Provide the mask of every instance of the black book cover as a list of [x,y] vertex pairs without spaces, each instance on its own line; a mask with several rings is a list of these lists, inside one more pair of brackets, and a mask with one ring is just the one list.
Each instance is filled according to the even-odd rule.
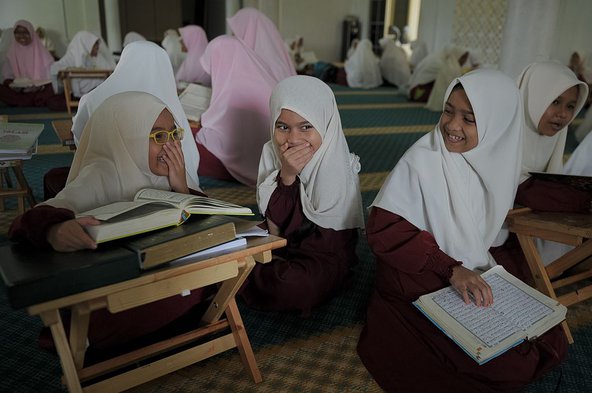
[[138,277],[141,271],[138,264],[136,255],[116,242],[101,245],[95,250],[85,250],[67,253],[58,252],[48,249],[37,249],[25,244],[16,244],[0,247],[0,271],[6,287],[8,299],[12,307],[17,309],[78,293]]

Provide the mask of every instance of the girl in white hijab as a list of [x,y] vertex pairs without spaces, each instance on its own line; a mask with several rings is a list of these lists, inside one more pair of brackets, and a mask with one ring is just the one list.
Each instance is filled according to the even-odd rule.
[[77,146],[82,137],[82,133],[93,112],[102,104],[104,100],[116,94],[127,91],[134,91],[150,93],[164,102],[188,137],[182,141],[182,147],[185,160],[187,183],[190,189],[200,192],[198,175],[199,155],[195,142],[191,139],[191,129],[178,97],[176,89],[176,84],[169,59],[165,51],[157,45],[148,41],[139,41],[131,43],[124,48],[121,58],[114,71],[105,81],[91,92],[83,96],[80,101],[78,110],[73,120],[72,130]]
[[566,66],[555,62],[549,61],[531,63],[522,72],[518,79],[518,85],[521,93],[525,114],[523,156],[521,179],[521,183],[530,177],[529,171],[562,173],[564,151],[567,135],[568,127],[582,108],[588,95],[588,86],[583,82],[577,79],[576,75]]
[[351,266],[357,262],[355,251],[358,229],[364,227],[364,221],[358,176],[360,168],[359,158],[350,152],[345,139],[334,95],[329,87],[317,78],[306,76],[294,76],[285,79],[276,85],[271,96],[270,105],[272,116],[271,140],[264,146],[259,167],[257,198],[260,212],[265,215],[270,232],[288,238],[288,246],[276,254],[273,262],[255,267],[243,295],[250,306],[268,310],[298,310],[307,315],[313,307],[326,300],[345,285]]
[[[111,70],[115,68],[115,61],[109,49],[103,40],[94,34],[87,31],[79,31],[72,39],[67,48],[65,55],[58,61],[52,64],[50,70],[54,85],[54,90],[57,94],[59,89],[57,79],[59,71],[69,68],[100,69],[106,69]],[[98,78],[96,79],[76,79],[72,81],[72,89],[74,97],[81,97],[93,89],[101,83],[103,79]]]
[[[520,173],[522,108],[519,93],[514,82],[502,73],[494,70],[476,70],[452,81],[446,92],[444,111],[436,128],[416,142],[397,163],[374,201],[367,227],[368,242],[376,258],[376,285],[367,310],[366,321],[357,349],[363,363],[384,391],[447,391],[504,392],[517,391],[560,362],[567,352],[567,341],[559,326],[540,337],[516,347],[483,365],[479,365],[413,306],[412,302],[420,296],[451,285],[460,293],[466,303],[472,301],[478,306],[488,306],[495,301],[490,287],[478,273],[496,264],[489,250],[512,204]],[[397,352],[414,356],[396,356]]]
[[169,29],[165,31],[163,39],[161,45],[166,51],[168,55],[172,65],[175,76],[180,66],[183,62],[186,57],[186,52],[183,52],[182,47],[181,39],[179,34],[177,30],[173,29]]
[[[75,214],[113,202],[131,200],[137,191],[146,187],[188,193],[182,151],[178,140],[169,140],[162,146],[149,136],[155,131],[172,130],[178,125],[171,112],[161,100],[151,94],[140,92],[125,92],[108,97],[92,115],[88,122],[75,157],[66,186],[56,197],[36,206],[17,218],[12,224],[8,235],[13,240],[28,243],[37,247],[52,247],[56,250],[65,252],[98,247],[82,228],[88,225],[95,225],[100,223],[92,217],[75,218]],[[204,290],[195,290],[188,296],[178,295],[119,313],[111,314],[105,309],[94,310],[91,315],[88,340],[91,349],[117,349],[133,340],[159,330],[187,313],[204,298]]]
[[380,61],[374,53],[372,49],[372,43],[367,39],[362,39],[358,44],[350,57],[345,62],[344,67],[345,69],[347,82],[350,87],[361,88],[372,88],[380,86],[383,82],[380,67]]

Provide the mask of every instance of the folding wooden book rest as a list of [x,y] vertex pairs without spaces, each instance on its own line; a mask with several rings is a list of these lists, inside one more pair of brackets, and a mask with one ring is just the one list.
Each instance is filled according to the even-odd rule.
[[[262,380],[248,337],[235,301],[235,295],[256,263],[265,263],[271,261],[271,250],[285,246],[286,240],[274,236],[250,239],[246,248],[198,261],[145,272],[136,278],[27,307],[30,315],[39,315],[45,325],[50,327],[64,374],[64,381],[70,392],[119,392],[159,377],[230,349],[237,347],[245,368],[257,384]],[[197,329],[102,362],[88,367],[83,367],[90,312],[105,307],[112,313],[116,313],[214,283],[218,283],[218,291],[202,318],[202,326]],[[153,356],[192,342],[202,338],[202,342],[157,360],[149,360]],[[70,336],[67,338],[60,314],[60,308],[71,308]],[[96,382],[95,378],[113,373],[122,368],[136,363],[143,359],[150,362]],[[202,343],[210,335],[229,328],[231,332]],[[88,386],[84,383],[92,379],[93,383]],[[227,319],[220,319],[224,312]]]
[[106,79],[114,70],[98,69],[73,69],[65,69],[58,72],[58,79],[62,80],[67,108],[69,115],[72,116],[72,108],[77,108],[79,103],[79,99],[73,96],[72,83],[72,79]]
[[[568,307],[592,297],[592,285],[581,285],[582,281],[592,277],[592,269],[587,269],[568,275],[564,273],[569,269],[579,264],[592,256],[592,214],[533,212],[526,208],[523,213],[510,214],[507,219],[510,231],[516,233],[521,246],[532,273],[538,290]],[[544,264],[535,245],[535,238],[550,240],[576,247],[575,248],[546,266]],[[580,284],[578,288],[557,297],[554,290],[572,284]],[[569,342],[573,344],[573,338],[566,321],[562,325]]]

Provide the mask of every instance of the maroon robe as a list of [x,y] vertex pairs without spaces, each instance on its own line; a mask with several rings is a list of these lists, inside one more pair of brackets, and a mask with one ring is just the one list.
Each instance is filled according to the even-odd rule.
[[323,228],[309,221],[303,213],[300,197],[299,179],[289,186],[284,186],[280,180],[270,199],[265,216],[279,227],[281,236],[287,239],[287,247],[273,251],[274,259],[268,264],[256,264],[240,294],[249,305],[258,309],[270,311],[300,311],[303,316],[308,316],[312,308],[329,299],[346,286],[351,275],[351,269],[358,261],[355,251],[358,237],[358,229],[335,230]]
[[[358,345],[358,353],[364,364],[381,387],[389,392],[516,392],[560,363],[567,354],[567,339],[558,325],[536,340],[525,342],[480,366],[410,303],[420,296],[448,286],[453,267],[461,263],[451,258],[442,251],[431,234],[420,230],[398,215],[376,207],[371,212],[367,228],[368,242],[376,257],[376,286],[368,307],[366,325],[362,331]],[[517,271],[511,266],[512,260],[498,261],[509,271]]]
[[528,207],[534,210],[557,212],[574,212],[585,213],[590,211],[592,198],[592,193],[585,191],[578,190],[568,185],[555,182],[538,180],[531,177],[520,184],[517,191],[515,202],[520,205]]
[[[182,329],[187,326],[180,327],[178,321],[188,318],[206,310],[199,304],[212,293],[212,288],[204,287],[192,291],[190,295],[186,296],[177,295],[115,314],[110,313],[107,309],[96,310],[91,313],[88,337],[90,348],[88,349],[108,352],[128,344],[133,347],[135,342],[143,341],[148,335],[156,335],[173,327]],[[27,243],[39,248],[51,248],[47,240],[47,233],[52,225],[75,218],[74,213],[67,209],[43,205],[29,210],[15,219],[12,223],[9,232],[9,238],[14,241]],[[197,328],[200,316],[196,315],[192,321],[187,322]]]

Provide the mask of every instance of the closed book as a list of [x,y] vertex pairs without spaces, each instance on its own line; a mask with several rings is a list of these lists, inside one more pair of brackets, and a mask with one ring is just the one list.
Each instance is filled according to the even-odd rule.
[[37,249],[25,244],[17,244],[0,247],[0,271],[6,287],[9,302],[13,308],[17,309],[37,304],[138,277],[141,271],[138,264],[136,255],[132,251],[114,243],[102,246],[95,250],[87,250],[65,253],[44,249]]
[[0,122],[0,153],[5,154],[28,154],[36,146],[38,138],[44,128],[44,124]]
[[182,225],[147,234],[133,239],[125,243],[126,247],[134,253],[141,269],[148,269],[187,255],[233,240],[236,236],[235,225],[228,216],[215,216],[193,216]]

